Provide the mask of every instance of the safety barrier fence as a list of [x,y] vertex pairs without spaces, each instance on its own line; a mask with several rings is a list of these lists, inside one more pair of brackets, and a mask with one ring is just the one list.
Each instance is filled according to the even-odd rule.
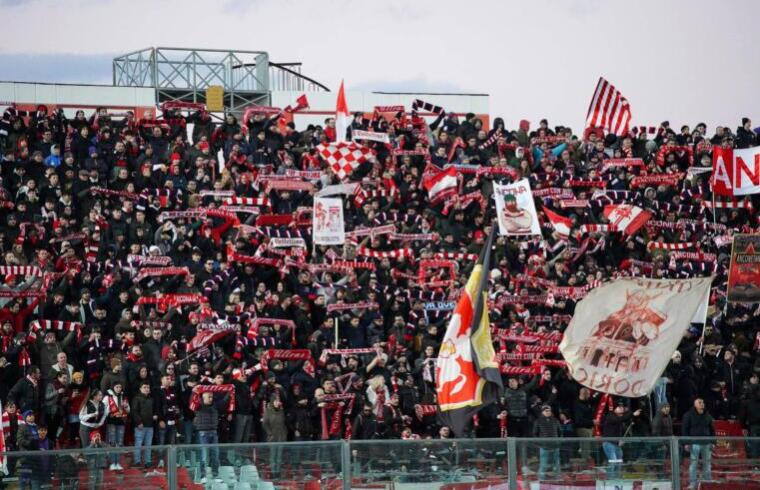
[[296,442],[256,444],[210,444],[155,446],[150,448],[114,447],[4,453],[9,473],[4,479],[7,488],[100,489],[231,490],[286,489],[453,489],[625,489],[658,490],[687,488],[718,489],[760,489],[760,438],[631,438],[617,439],[579,438],[539,439],[510,437],[505,439],[445,439]]

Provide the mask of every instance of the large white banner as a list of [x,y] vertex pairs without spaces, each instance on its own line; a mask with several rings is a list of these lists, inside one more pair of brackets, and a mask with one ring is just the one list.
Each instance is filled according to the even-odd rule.
[[575,312],[560,345],[560,350],[574,379],[588,388],[618,396],[641,397],[649,393],[665,368],[696,313],[704,303],[712,281],[712,277],[681,280],[657,280],[642,278],[620,279],[592,290],[576,305]]
[[500,235],[541,235],[540,226],[531,189],[528,179],[522,179],[512,184],[506,185],[494,184],[494,192]]
[[342,245],[345,241],[345,232],[342,198],[334,198],[314,197],[313,220],[313,235],[314,243],[320,245]]

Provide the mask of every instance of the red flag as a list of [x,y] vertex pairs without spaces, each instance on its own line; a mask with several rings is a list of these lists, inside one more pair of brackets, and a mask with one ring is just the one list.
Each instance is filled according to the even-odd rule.
[[560,215],[556,213],[545,207],[543,209],[546,216],[549,220],[557,233],[563,238],[566,239],[569,237],[570,231],[572,227],[572,220],[569,218]]
[[437,172],[433,171],[423,178],[423,185],[428,192],[430,201],[434,203],[446,198],[456,193],[458,184],[456,167],[450,167],[446,170]]
[[618,205],[606,205],[604,211],[604,216],[608,219],[610,223],[617,231],[621,231],[628,235],[633,235],[651,218],[651,212],[642,210],[640,207],[624,204]]
[[711,181],[712,187],[714,194],[724,196],[733,196],[733,187],[731,183],[733,180],[733,149],[713,146],[713,169]]
[[346,137],[348,129],[351,123],[351,119],[345,97],[343,80],[341,83],[336,102],[336,143],[344,143],[347,141]]
[[186,349],[188,353],[192,352],[202,347],[205,347],[218,341],[234,331],[234,328],[223,328],[221,329],[207,329],[199,330],[196,335],[187,345]]
[[310,107],[307,98],[306,94],[304,94],[299,97],[298,97],[296,101],[297,103],[296,107],[292,109],[292,113],[298,110],[308,108]]

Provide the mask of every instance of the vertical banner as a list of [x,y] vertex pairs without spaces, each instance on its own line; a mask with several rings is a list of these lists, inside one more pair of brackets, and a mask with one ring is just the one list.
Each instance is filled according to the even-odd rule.
[[528,179],[521,179],[520,181],[507,185],[494,184],[494,194],[500,235],[522,236],[535,235],[541,235],[540,226],[534,201]]
[[313,220],[313,235],[314,243],[320,245],[341,245],[345,243],[345,233],[342,198],[337,198],[314,197]]
[[760,235],[734,234],[727,290],[727,298],[729,302],[741,302],[756,303],[760,302]]

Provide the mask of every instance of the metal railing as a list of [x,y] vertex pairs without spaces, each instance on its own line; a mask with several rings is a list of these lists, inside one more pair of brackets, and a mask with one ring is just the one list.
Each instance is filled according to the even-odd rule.
[[[20,485],[50,485],[54,488],[153,488],[199,490],[203,488],[225,488],[239,490],[286,488],[412,488],[462,488],[462,483],[489,482],[496,488],[532,488],[539,483],[574,485],[602,481],[627,487],[680,489],[707,480],[724,482],[730,488],[740,488],[744,483],[759,478],[760,438],[648,438],[615,439],[583,438],[543,439],[514,438],[500,439],[332,441],[255,444],[217,444],[154,446],[149,449],[119,448],[17,452],[5,453],[11,476],[20,480]],[[142,468],[145,462],[151,462],[151,469]]]

